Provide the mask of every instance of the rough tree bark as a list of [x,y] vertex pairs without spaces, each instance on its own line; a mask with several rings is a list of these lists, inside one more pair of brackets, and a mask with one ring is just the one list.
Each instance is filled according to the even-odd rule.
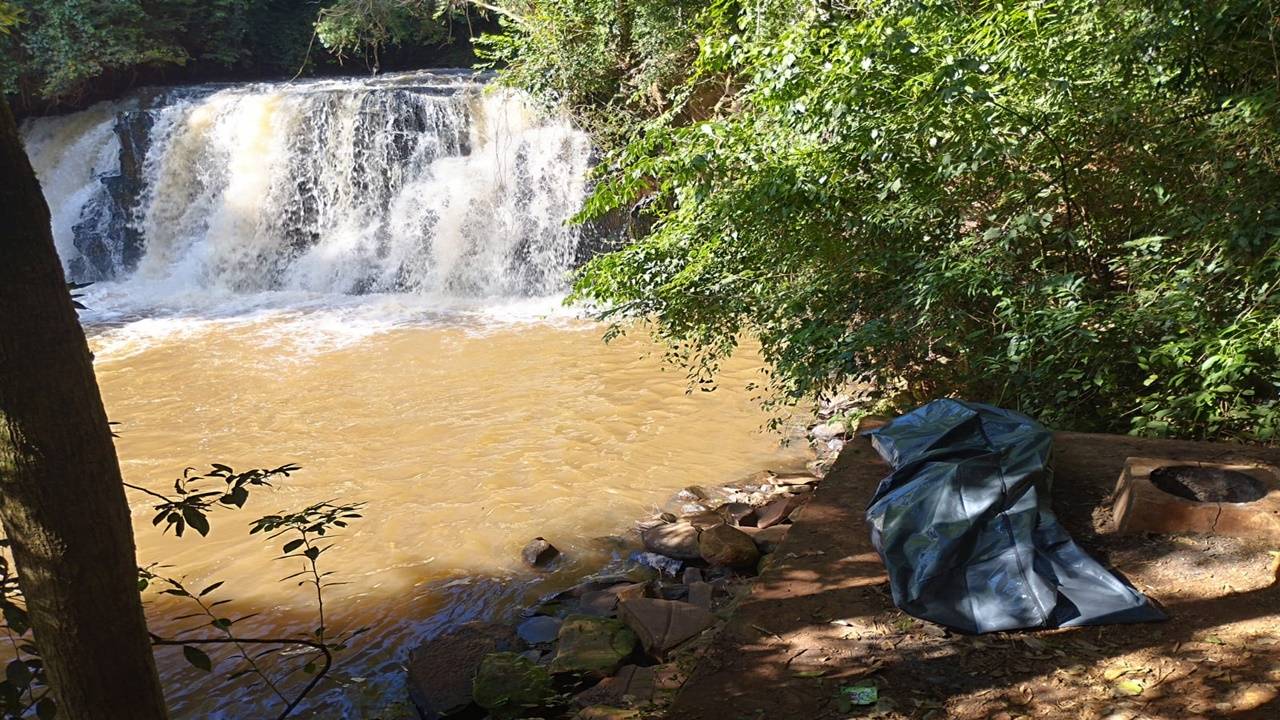
[[163,720],[167,716],[138,591],[134,540],[119,466],[85,338],[74,309],[52,239],[49,212],[6,103],[0,97],[0,520],[11,543],[34,634],[61,717],[77,720]]

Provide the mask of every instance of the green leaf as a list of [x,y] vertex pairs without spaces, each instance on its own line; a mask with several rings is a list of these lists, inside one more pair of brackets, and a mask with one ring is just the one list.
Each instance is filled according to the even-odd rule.
[[304,539],[296,539],[288,542],[282,547],[282,552],[286,554],[290,553],[296,550],[304,544]]
[[27,612],[23,608],[6,601],[3,605],[3,615],[5,623],[13,632],[19,635],[25,634],[30,626]]
[[17,688],[24,689],[29,685],[33,677],[30,669],[25,660],[12,660],[6,666],[6,677],[7,681]]
[[1144,683],[1131,678],[1125,678],[1115,683],[1114,688],[1117,695],[1124,696],[1134,696],[1141,695],[1145,689]]
[[225,581],[218,581],[208,586],[201,591],[197,596],[202,597],[214,591],[223,585]]
[[209,673],[212,669],[212,662],[209,656],[198,648],[188,645],[182,646],[184,657],[192,666]]
[[197,531],[202,536],[207,536],[211,527],[206,517],[199,509],[189,506],[183,506],[182,514],[187,524]]

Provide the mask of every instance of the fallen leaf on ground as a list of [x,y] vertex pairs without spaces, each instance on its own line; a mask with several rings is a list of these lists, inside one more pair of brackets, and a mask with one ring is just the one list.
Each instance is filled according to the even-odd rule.
[[1134,696],[1141,695],[1146,688],[1140,681],[1133,679],[1123,679],[1116,683],[1114,687],[1116,694],[1124,696]]
[[849,701],[852,705],[872,705],[877,703],[878,699],[878,690],[877,686],[863,685],[841,687],[841,692]]

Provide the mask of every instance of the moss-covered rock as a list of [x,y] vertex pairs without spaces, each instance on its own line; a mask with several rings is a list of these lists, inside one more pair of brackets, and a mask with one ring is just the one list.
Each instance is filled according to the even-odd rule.
[[578,673],[602,676],[609,675],[616,671],[635,649],[638,637],[623,623],[617,620],[579,615],[575,615],[566,619],[560,629],[558,641],[558,652],[550,667],[552,673]]
[[504,652],[487,655],[481,663],[473,682],[473,700],[497,720],[520,717],[531,707],[537,707],[548,701],[554,694],[550,675],[545,668],[537,665],[527,658],[513,652]]

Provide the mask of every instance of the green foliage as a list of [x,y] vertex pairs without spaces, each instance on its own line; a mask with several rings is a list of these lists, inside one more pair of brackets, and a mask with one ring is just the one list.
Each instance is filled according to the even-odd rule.
[[696,54],[696,36],[704,3],[687,0],[552,0],[548,2],[513,1],[502,4],[507,13],[500,16],[503,33],[484,36],[476,42],[479,54],[490,67],[503,67],[502,82],[524,89],[554,107],[570,112],[594,134],[597,141],[608,148],[646,119],[670,111],[675,103],[668,93],[686,93],[682,83]]
[[[634,318],[645,319],[697,382],[712,383],[717,364],[744,338],[754,338],[770,366],[773,403],[801,401],[861,380],[876,387],[867,405],[902,407],[947,394],[1019,408],[1061,428],[1272,441],[1280,424],[1280,196],[1275,16],[1266,4],[1236,0],[1152,4],[1125,0],[1045,0],[998,3],[868,0],[836,6],[778,2],[746,5],[718,0],[691,24],[698,47],[667,112],[625,128],[626,146],[607,157],[584,217],[642,203],[657,220],[654,232],[633,246],[590,262],[578,280],[576,297],[598,303],[622,332]],[[565,98],[528,75],[541,65],[555,66],[571,87],[579,59],[556,59],[548,49],[522,35],[507,44],[515,79],[564,103]],[[584,87],[603,82],[586,71]]]
[[22,10],[17,6],[8,0],[0,0],[0,35],[8,35],[22,20]]
[[450,3],[438,3],[433,0],[338,0],[321,11],[315,24],[316,37],[341,61],[351,54],[361,53],[368,55],[371,67],[377,68],[379,54],[389,46],[410,43],[423,45],[442,42],[446,39],[449,28],[448,20],[451,10]]
[[4,680],[0,680],[0,716],[7,720],[28,717],[33,711],[40,720],[48,720],[56,716],[58,706],[50,693],[45,677],[40,652],[31,635],[31,629],[25,604],[9,552],[10,543],[9,539],[0,539],[0,620],[13,652],[13,658],[6,664]]
[[[321,537],[334,538],[334,532],[359,517],[363,503],[336,505],[324,501],[294,513],[267,515],[250,524],[250,533],[272,532],[271,539],[284,534],[296,535],[282,546],[282,560],[303,559],[302,570],[283,579],[305,578],[296,584],[312,586],[316,600],[317,626],[304,636],[254,637],[239,635],[234,626],[258,614],[236,615],[228,610],[233,598],[213,599],[225,583],[218,580],[198,590],[188,587],[183,580],[162,573],[168,567],[157,563],[138,568],[138,591],[182,599],[192,604],[198,611],[178,616],[173,621],[194,621],[193,625],[177,631],[177,638],[163,638],[152,634],[152,645],[180,647],[185,662],[206,673],[213,673],[225,657],[209,655],[202,647],[229,647],[233,666],[222,679],[229,684],[244,677],[270,691],[282,707],[278,720],[289,717],[331,668],[335,654],[347,648],[351,640],[369,628],[332,632],[325,617],[324,589],[343,583],[331,579],[334,571],[321,571],[319,557],[334,544],[319,545],[314,542]],[[53,718],[58,711],[44,675],[38,647],[32,637],[23,596],[7,550],[10,541],[0,538],[0,626],[8,636],[15,656],[6,667],[6,678],[0,682],[0,718],[17,720],[34,715],[42,720]],[[225,465],[213,463],[207,473],[198,475],[189,467],[174,484],[174,497],[126,483],[127,487],[159,499],[154,525],[166,520],[165,533],[172,527],[179,538],[188,526],[204,537],[210,530],[208,515],[219,509],[243,509],[251,489],[271,487],[271,479],[286,478],[301,468],[291,463],[272,469],[251,469],[240,473]],[[293,668],[281,673],[263,659],[274,654],[293,663]],[[291,692],[287,682],[298,673],[307,679]],[[282,651],[288,647],[302,648],[302,653]],[[267,650],[251,651],[252,646],[267,646]],[[216,482],[220,487],[214,491],[205,488]]]
[[[314,42],[314,34],[332,32],[336,20],[355,16],[345,9],[363,5],[392,8],[390,14],[374,13],[365,20],[377,23],[381,35],[352,26],[352,41],[385,44],[425,41],[445,35],[445,25],[427,21],[423,4],[415,0],[320,0],[314,3],[291,0],[0,0],[0,80],[6,93],[19,92],[53,101],[75,101],[89,84],[112,74],[130,73],[143,68],[195,67],[230,71],[245,70],[291,76],[327,58],[323,45]],[[20,22],[17,33],[8,31]],[[351,49],[341,44],[338,52]]]
[[4,41],[4,81],[6,91],[15,91],[21,78],[29,76],[40,94],[46,97],[61,97],[76,94],[87,79],[96,77],[110,70],[146,64],[183,64],[188,57],[172,37],[180,29],[179,18],[169,13],[149,12],[140,0],[10,0],[22,13],[23,24],[19,32],[10,34]]
[[[206,515],[219,504],[243,509],[251,487],[271,487],[271,478],[286,477],[300,469],[296,464],[288,464],[272,469],[253,469],[239,474],[226,465],[213,463],[208,474],[194,475],[194,468],[185,468],[183,476],[174,481],[174,497],[165,496],[137,486],[125,485],[158,498],[162,501],[154,507],[157,512],[152,521],[157,527],[164,520],[166,533],[172,527],[176,536],[181,537],[186,527],[190,527],[203,536],[207,536],[210,526]],[[206,490],[205,486],[210,481],[221,482],[223,487],[213,490]]]

